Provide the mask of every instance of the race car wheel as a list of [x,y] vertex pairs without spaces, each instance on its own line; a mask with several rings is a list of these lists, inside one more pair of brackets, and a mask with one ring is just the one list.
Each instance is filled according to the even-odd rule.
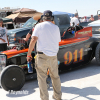
[[100,64],[100,43],[99,43],[96,48],[95,53],[95,57],[98,64],[99,66]]
[[9,65],[11,66],[7,66],[3,71],[2,69],[1,75],[0,79],[1,77],[1,85],[4,90],[8,91],[12,90],[16,91],[21,89],[23,86],[25,82],[25,75],[23,69],[19,67],[16,65]]

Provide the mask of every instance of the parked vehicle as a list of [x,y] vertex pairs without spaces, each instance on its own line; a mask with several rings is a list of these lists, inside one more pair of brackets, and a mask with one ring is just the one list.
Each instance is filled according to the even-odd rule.
[[8,34],[8,39],[11,47],[12,44],[13,46],[14,44],[14,46],[19,44],[19,38],[25,38],[27,34],[36,22],[33,18],[31,18],[21,27],[23,28],[19,28],[10,30],[8,30],[7,36]]
[[[10,45],[18,45],[19,43],[19,38],[25,38],[26,36],[26,35],[34,25],[37,21],[36,21],[32,18],[30,18],[22,27],[22,28],[13,29],[8,31],[7,35],[8,35]],[[64,31],[69,27],[70,23],[70,17],[66,14],[68,13],[64,14],[54,14],[54,20],[55,24],[59,26],[61,34],[63,34]]]
[[92,28],[93,37],[100,38],[100,21],[99,16],[100,18],[99,12],[100,10],[98,10],[97,13],[98,14],[94,16],[94,20],[95,18],[96,20],[88,24],[89,27],[93,27]]

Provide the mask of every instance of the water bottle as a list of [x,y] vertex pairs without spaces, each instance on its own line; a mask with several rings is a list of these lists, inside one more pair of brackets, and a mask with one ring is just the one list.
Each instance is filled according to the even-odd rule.
[[27,62],[28,69],[28,73],[33,73],[33,70],[31,64],[33,63],[30,61]]
[[58,61],[58,65],[60,65],[60,61]]

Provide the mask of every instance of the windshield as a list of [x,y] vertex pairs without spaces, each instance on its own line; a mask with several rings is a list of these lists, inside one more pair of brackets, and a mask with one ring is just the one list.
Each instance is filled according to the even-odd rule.
[[30,20],[27,20],[23,26],[24,27],[33,27],[34,25],[37,21],[32,18],[28,19]]

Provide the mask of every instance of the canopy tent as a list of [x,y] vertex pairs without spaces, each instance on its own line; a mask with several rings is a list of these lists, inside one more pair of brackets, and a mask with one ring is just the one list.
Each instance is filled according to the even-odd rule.
[[16,23],[22,23],[26,22],[29,18],[33,17],[36,13],[41,13],[36,11],[36,10],[25,8],[21,8],[23,9],[20,9],[16,11],[12,14],[6,17],[6,18],[10,18],[11,19]]
[[20,8],[22,9],[19,9],[12,13],[17,13],[22,12],[20,13],[27,12],[38,12],[36,10],[32,9],[24,8]]
[[70,18],[71,17],[74,17],[74,14],[72,13],[64,12],[58,11],[54,11],[53,14],[55,15],[64,14],[68,14]]

